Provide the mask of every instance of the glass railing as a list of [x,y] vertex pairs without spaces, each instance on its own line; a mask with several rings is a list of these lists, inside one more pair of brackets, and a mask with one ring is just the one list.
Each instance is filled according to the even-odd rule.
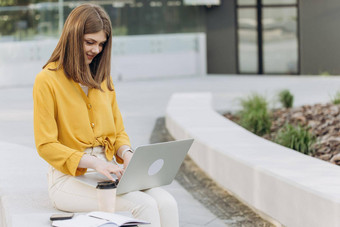
[[111,18],[113,29],[113,34],[116,36],[128,35],[151,34],[185,33],[200,32],[204,32],[204,8],[196,6],[187,6],[183,5],[182,1],[174,0],[115,0],[81,1],[53,0],[55,1],[31,0],[27,1],[19,0],[1,0],[0,7],[0,42],[44,39],[51,37],[58,38],[64,22],[70,12],[77,6],[83,3],[88,2],[95,3],[102,6],[107,12]]

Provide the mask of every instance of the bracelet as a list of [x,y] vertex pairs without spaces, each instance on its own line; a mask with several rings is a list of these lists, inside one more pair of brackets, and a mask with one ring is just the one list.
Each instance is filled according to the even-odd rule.
[[127,148],[123,150],[121,154],[121,158],[123,158],[125,153],[129,151],[129,152],[134,153],[132,148]]

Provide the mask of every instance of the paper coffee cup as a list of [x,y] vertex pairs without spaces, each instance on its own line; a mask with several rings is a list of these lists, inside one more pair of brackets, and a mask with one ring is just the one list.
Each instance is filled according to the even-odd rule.
[[97,187],[98,206],[100,211],[109,212],[115,212],[116,192],[117,183],[113,181],[105,181],[103,182],[98,182]]

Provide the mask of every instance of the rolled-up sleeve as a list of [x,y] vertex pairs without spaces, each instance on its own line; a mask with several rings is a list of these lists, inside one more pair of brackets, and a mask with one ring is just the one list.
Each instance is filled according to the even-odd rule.
[[78,168],[79,162],[82,157],[83,153],[62,144],[58,141],[58,127],[56,119],[57,119],[57,107],[53,88],[50,84],[45,74],[39,73],[36,78],[33,89],[34,115],[34,131],[36,148],[40,156],[56,169],[66,174],[74,176],[84,174],[87,169]]

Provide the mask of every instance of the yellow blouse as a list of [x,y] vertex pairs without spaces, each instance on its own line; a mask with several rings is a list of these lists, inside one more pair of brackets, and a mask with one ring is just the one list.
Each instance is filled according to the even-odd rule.
[[66,174],[75,176],[84,174],[87,169],[77,167],[85,149],[90,147],[101,146],[105,147],[105,153],[108,160],[112,160],[114,154],[119,164],[124,161],[117,156],[117,151],[122,145],[126,145],[130,146],[129,138],[125,131],[121,114],[117,104],[115,91],[108,91],[105,80],[102,85],[103,92],[97,89],[89,89],[87,96],[78,83],[66,77],[63,70],[52,71],[47,68],[56,68],[56,63],[51,63],[36,76],[33,90],[34,112],[34,126],[35,142],[37,150],[40,156],[56,169]]

